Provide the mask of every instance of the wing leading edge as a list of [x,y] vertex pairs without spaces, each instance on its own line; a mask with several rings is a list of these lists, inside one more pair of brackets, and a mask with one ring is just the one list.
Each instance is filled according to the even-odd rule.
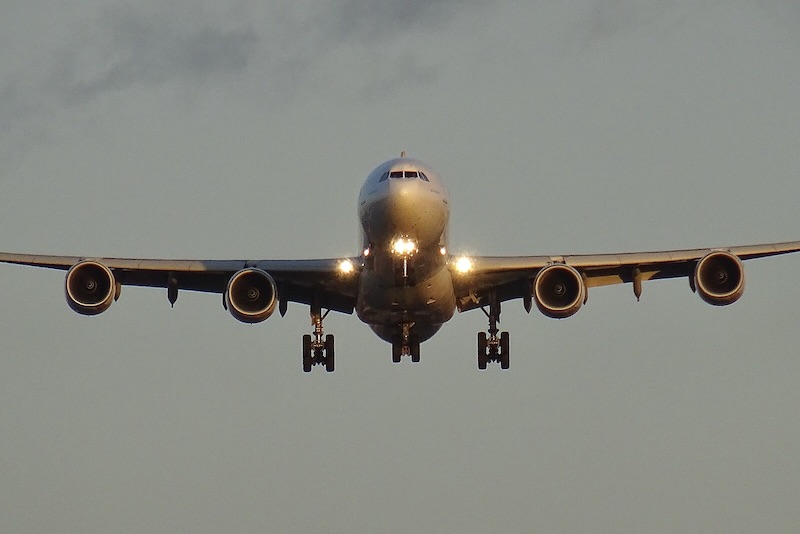
[[641,293],[641,282],[659,279],[688,277],[694,290],[695,286],[694,276],[698,263],[711,254],[722,253],[742,260],[746,260],[790,253],[800,251],[800,241],[755,245],[647,252],[604,254],[536,256],[484,256],[470,257],[470,266],[467,272],[460,272],[454,261],[452,268],[458,306],[460,312],[488,305],[494,294],[500,302],[522,297],[528,310],[534,291],[533,285],[541,271],[552,265],[563,265],[573,268],[583,280],[584,289],[615,284],[632,283],[637,299]]

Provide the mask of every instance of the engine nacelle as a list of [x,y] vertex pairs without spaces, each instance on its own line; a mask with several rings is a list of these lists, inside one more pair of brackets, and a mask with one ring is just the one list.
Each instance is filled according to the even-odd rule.
[[586,300],[586,288],[583,277],[577,270],[570,266],[563,264],[552,264],[543,268],[533,281],[533,297],[539,310],[546,316],[559,319],[568,317],[576,313]]
[[107,310],[118,295],[118,289],[112,272],[108,267],[96,261],[87,260],[75,264],[68,270],[65,280],[65,294],[67,302],[72,310],[83,315],[97,315]]
[[263,270],[254,268],[248,268],[236,272],[229,281],[225,295],[225,306],[234,318],[244,323],[256,323],[264,321],[272,315],[278,301],[277,287],[273,278]]
[[743,266],[740,259],[736,256],[730,253],[722,251],[715,251],[704,256],[696,265],[693,281],[693,286],[704,301],[712,305],[720,306],[731,304],[740,298],[744,290],[745,280]]

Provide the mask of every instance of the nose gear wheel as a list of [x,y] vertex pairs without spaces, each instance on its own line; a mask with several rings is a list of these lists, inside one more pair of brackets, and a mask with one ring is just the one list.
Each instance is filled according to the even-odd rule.
[[392,341],[392,359],[393,363],[399,363],[404,356],[410,356],[412,363],[419,363],[420,359],[420,344],[411,332],[414,323],[403,323],[401,326],[403,332]]

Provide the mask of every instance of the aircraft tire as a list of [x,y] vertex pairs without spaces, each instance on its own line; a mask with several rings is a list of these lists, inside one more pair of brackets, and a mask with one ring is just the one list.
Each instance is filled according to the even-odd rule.
[[392,359],[393,363],[398,364],[400,363],[402,354],[402,347],[399,343],[395,342],[392,345]]
[[510,337],[508,332],[501,332],[500,337],[500,361],[502,369],[509,369],[510,365]]
[[412,363],[419,363],[420,359],[420,343],[412,342],[410,345],[411,357]]
[[307,373],[311,371],[312,365],[311,334],[305,334],[302,339],[302,353],[303,371]]
[[487,365],[487,357],[486,353],[487,345],[487,333],[482,331],[478,333],[477,354],[478,369],[485,370]]
[[335,364],[334,335],[328,334],[325,339],[325,363],[327,372],[333,372],[335,368]]

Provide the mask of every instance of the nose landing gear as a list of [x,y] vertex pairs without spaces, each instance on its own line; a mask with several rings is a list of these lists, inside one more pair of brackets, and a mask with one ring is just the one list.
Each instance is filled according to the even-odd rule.
[[403,356],[410,356],[412,363],[418,363],[420,360],[420,343],[416,341],[410,331],[414,323],[402,323],[402,333],[393,340],[392,345],[392,359],[394,363],[400,363]]

